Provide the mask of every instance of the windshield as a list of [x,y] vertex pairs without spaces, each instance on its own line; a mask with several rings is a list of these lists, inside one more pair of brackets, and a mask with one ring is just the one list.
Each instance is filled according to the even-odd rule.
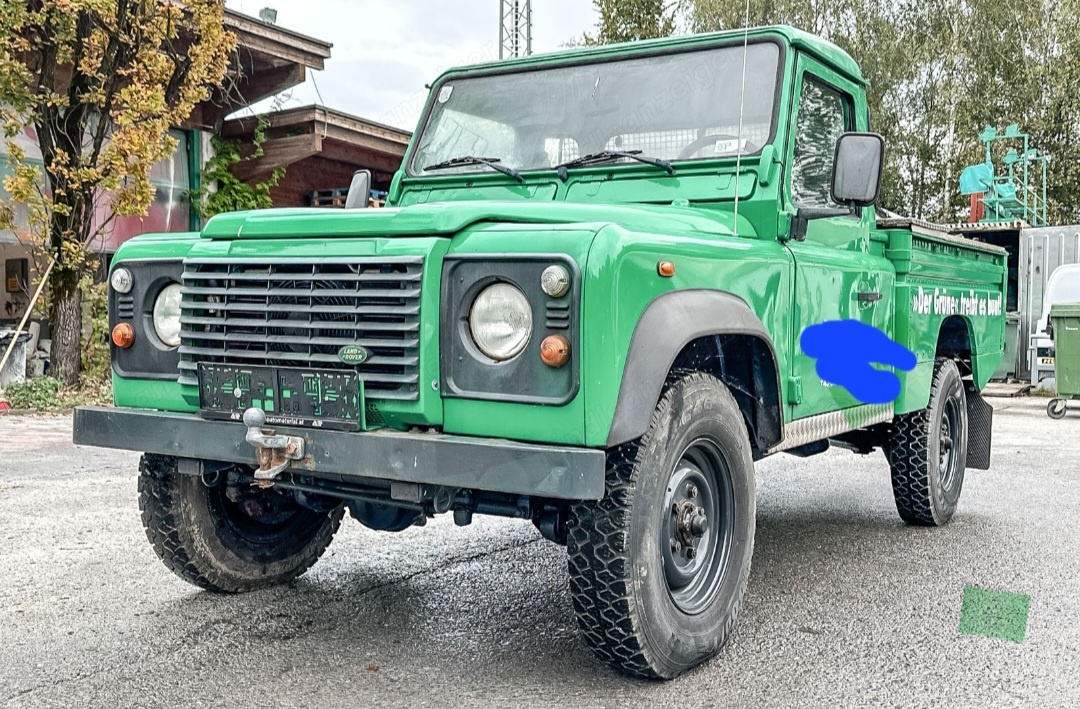
[[[705,159],[758,152],[771,138],[780,47],[769,41],[748,46],[741,137],[739,132],[743,58],[743,45],[680,53],[484,76],[450,78],[437,87],[435,99],[408,167],[411,175],[434,174],[423,169],[466,156],[497,159],[501,165],[520,171],[549,169],[582,156],[603,151],[641,151],[642,155],[667,160]],[[482,164],[463,164],[440,170],[437,174],[493,172]]]

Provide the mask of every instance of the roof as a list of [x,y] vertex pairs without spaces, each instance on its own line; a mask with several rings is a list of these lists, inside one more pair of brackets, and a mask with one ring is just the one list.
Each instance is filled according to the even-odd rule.
[[309,69],[323,69],[325,60],[330,57],[332,43],[316,39],[226,8],[224,25],[237,36],[237,49],[230,59],[229,74],[231,78],[224,86],[213,89],[209,99],[198,104],[180,127],[216,131],[226,115],[304,82]]
[[810,54],[863,86],[867,83],[858,65],[847,52],[827,40],[812,34],[787,25],[774,25],[701,34],[680,35],[662,38],[588,47],[580,47],[557,52],[540,54],[449,69],[444,75],[480,71],[503,70],[515,67],[535,67],[539,65],[561,63],[569,60],[607,57],[622,54],[628,55],[668,48],[672,50],[698,46],[704,48],[713,45],[729,43],[734,39],[757,39],[774,37]]
[[391,172],[397,169],[411,138],[410,132],[319,105],[310,105],[251,116],[232,118],[223,124],[221,132],[222,137],[250,140],[261,117],[267,120],[267,136],[261,157],[239,163],[233,167],[233,173],[240,179],[244,180],[268,173],[277,168],[320,154],[326,157]]
[[[316,104],[284,109],[263,114],[275,128],[279,128],[314,121],[330,126],[338,127],[351,131],[366,133],[389,140],[407,143],[411,137],[411,132],[331,108]],[[228,136],[236,134],[234,127],[230,133],[229,125],[239,125],[256,120],[253,116],[233,118],[227,122],[223,135]]]
[[239,48],[258,51],[284,60],[298,63],[313,69],[324,69],[324,59],[330,58],[332,44],[247,15],[231,9],[225,8],[225,26],[237,34]]

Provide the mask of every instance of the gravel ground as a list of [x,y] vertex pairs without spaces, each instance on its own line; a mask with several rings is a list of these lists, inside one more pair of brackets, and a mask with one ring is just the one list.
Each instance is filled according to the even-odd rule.
[[[947,528],[933,530],[904,527],[894,511],[884,458],[834,451],[806,460],[779,455],[758,466],[758,525],[754,568],[736,635],[719,657],[674,682],[659,684],[626,679],[597,662],[578,637],[569,596],[564,550],[543,540],[528,523],[478,517],[473,526],[459,529],[447,517],[398,535],[377,534],[348,521],[322,560],[304,577],[285,587],[240,597],[199,592],[169,573],[149,548],[140,524],[136,493],[137,455],[72,446],[69,417],[0,417],[0,707],[268,706],[661,707],[766,706],[1045,707],[1080,706],[1080,411],[1057,423],[1046,418],[1044,399],[997,399],[992,471],[969,471],[958,515]],[[962,591],[967,584],[1031,595],[1027,635],[1022,643],[958,633]]]

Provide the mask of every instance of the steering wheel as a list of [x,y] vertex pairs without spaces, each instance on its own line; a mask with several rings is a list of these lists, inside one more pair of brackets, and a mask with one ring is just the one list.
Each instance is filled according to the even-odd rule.
[[[690,158],[702,149],[711,143],[714,143],[720,140],[728,140],[737,141],[740,139],[736,136],[727,134],[708,134],[698,138],[685,147],[679,154],[676,159],[681,160]],[[751,144],[747,141],[744,146],[749,149]],[[736,145],[736,152],[738,152],[738,146]]]

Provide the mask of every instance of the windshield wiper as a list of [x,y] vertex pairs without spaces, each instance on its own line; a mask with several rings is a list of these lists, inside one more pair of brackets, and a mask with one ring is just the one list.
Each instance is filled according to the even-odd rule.
[[461,156],[423,167],[423,171],[428,171],[475,165],[484,165],[513,178],[520,182],[524,181],[520,173],[512,168],[501,164],[501,158],[490,158],[470,156]]
[[669,175],[674,174],[674,169],[669,161],[657,158],[643,155],[641,150],[619,151],[604,151],[588,154],[555,166],[561,179],[565,182],[568,178],[567,169],[611,162],[623,158],[631,159],[639,162],[656,166],[665,170]]

